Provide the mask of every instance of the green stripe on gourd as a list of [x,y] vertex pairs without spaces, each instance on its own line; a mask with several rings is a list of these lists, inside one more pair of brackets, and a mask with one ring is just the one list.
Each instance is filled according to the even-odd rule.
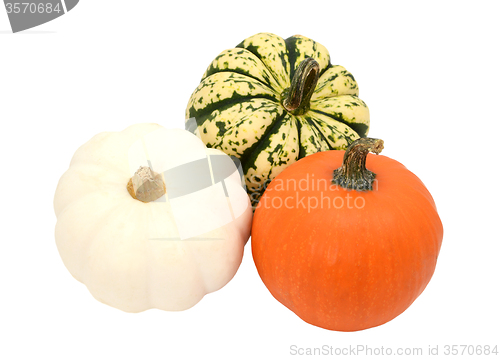
[[260,33],[245,40],[235,48],[222,51],[208,67],[200,83],[191,96],[186,111],[186,121],[195,121],[196,127],[195,133],[210,147],[219,149],[241,161],[248,192],[255,207],[268,183],[288,166],[301,158],[319,151],[344,149],[357,138],[367,136],[369,128],[369,112],[365,103],[358,98],[359,90],[353,76],[344,67],[330,64],[330,55],[324,46],[303,36],[294,36],[285,40],[273,34]]
[[359,96],[359,90],[356,82],[353,77],[343,66],[335,65],[327,69],[318,80],[318,83],[311,99],[312,101],[321,99],[327,97],[346,95],[352,95]]
[[262,63],[273,75],[280,87],[278,90],[289,87],[290,85],[290,64],[288,60],[288,50],[284,39],[276,35],[268,33],[261,33],[248,38],[235,47],[246,49],[251,52],[260,59]]

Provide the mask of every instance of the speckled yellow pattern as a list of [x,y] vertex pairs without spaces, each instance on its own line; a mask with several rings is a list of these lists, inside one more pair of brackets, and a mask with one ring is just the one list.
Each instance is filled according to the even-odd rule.
[[266,68],[273,74],[281,89],[288,88],[290,85],[290,64],[288,58],[288,53],[285,41],[280,37],[276,35],[268,33],[261,33],[245,39],[240,45],[236,47],[247,49],[258,57]]
[[359,96],[359,90],[356,82],[351,74],[343,67],[338,64],[327,69],[322,75],[319,80],[314,93],[311,99],[312,101],[327,97],[346,95],[352,95]]
[[[369,128],[369,112],[365,103],[358,98],[359,90],[353,76],[344,67],[330,64],[330,55],[324,46],[304,36],[293,36],[285,40],[278,36],[268,33],[261,33],[246,39],[235,48],[222,51],[205,71],[200,84],[192,94],[186,110],[186,120],[195,121],[197,127],[196,134],[210,147],[217,148],[241,160],[248,190],[255,206],[269,181],[289,165],[301,158],[319,151],[343,149],[360,136],[366,136]],[[300,116],[289,114],[281,104],[281,94],[289,88],[294,74],[301,62],[308,57],[314,58],[320,65],[320,76],[311,100],[309,111]]]

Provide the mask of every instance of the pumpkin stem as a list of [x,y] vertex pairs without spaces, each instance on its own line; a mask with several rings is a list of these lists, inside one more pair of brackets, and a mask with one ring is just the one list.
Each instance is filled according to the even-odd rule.
[[281,98],[281,102],[284,108],[290,113],[294,115],[301,115],[305,113],[309,110],[310,100],[318,82],[320,68],[318,62],[312,58],[309,57],[302,61],[296,71],[291,82],[291,86],[282,93]]
[[380,139],[368,138],[359,138],[350,144],[346,150],[343,159],[343,163],[341,167],[335,170],[334,169],[332,183],[336,184],[343,188],[352,189],[359,191],[373,190],[372,186],[376,176],[376,174],[366,169],[366,158],[369,152],[379,154],[384,147],[384,141]]
[[166,192],[166,187],[161,174],[156,173],[150,168],[141,166],[130,179],[127,185],[127,189],[129,193],[133,198],[145,203],[148,203],[156,200],[163,196]]

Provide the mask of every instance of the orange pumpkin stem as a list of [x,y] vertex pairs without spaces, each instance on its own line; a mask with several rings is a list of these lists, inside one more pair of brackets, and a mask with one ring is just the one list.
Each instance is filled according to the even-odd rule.
[[309,57],[302,61],[296,71],[292,79],[290,88],[286,89],[281,95],[281,102],[283,107],[290,113],[294,115],[301,115],[307,112],[310,106],[310,100],[316,87],[319,77],[320,67],[318,62],[312,58]]
[[350,189],[354,189],[358,191],[363,191],[372,190],[376,174],[366,169],[366,158],[369,152],[379,154],[384,147],[384,141],[380,139],[368,138],[359,138],[349,145],[344,155],[342,166],[334,171],[332,183],[336,184],[343,188]]

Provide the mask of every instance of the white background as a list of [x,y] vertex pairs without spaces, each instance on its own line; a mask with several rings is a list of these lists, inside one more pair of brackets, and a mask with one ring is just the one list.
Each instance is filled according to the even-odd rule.
[[[0,358],[184,358],[289,358],[291,345],[302,347],[368,345],[374,348],[422,347],[426,354],[429,346],[439,345],[442,356],[446,344],[500,345],[499,314],[499,197],[498,154],[500,58],[498,54],[500,29],[498,2],[383,2],[291,1],[209,2],[175,1],[84,0],[67,15],[24,33],[11,34],[6,12],[0,7],[0,41],[1,199],[2,205],[0,255]],[[151,310],[138,314],[127,314],[96,301],[82,284],[73,279],[60,260],[52,234],[56,221],[51,204],[58,179],[67,168],[75,149],[101,131],[119,131],[136,122],[156,122],[166,127],[183,127],[186,102],[210,62],[218,53],[263,30],[287,37],[300,33],[327,46],[334,64],[341,64],[354,74],[360,88],[360,96],[370,107],[372,125],[369,136],[385,139],[384,155],[397,159],[420,177],[434,196],[446,232],[436,271],[426,290],[406,312],[383,326],[355,333],[332,332],[306,324],[272,297],[258,277],[248,244],[243,262],[233,281],[219,291],[208,295],[191,310],[173,313]]]

